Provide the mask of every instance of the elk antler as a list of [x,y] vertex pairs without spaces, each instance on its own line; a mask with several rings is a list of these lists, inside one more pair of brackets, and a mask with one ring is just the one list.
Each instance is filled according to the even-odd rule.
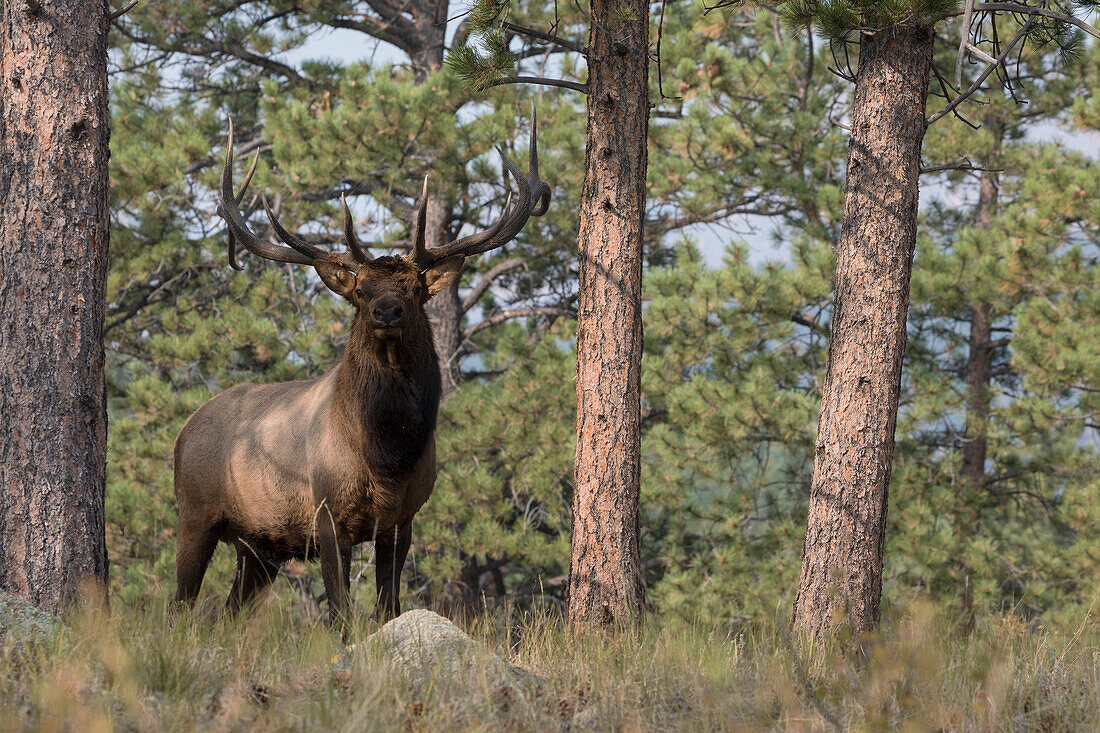
[[532,215],[539,216],[545,214],[549,206],[551,188],[538,177],[537,140],[537,115],[532,104],[532,118],[529,151],[529,171],[526,179],[507,158],[501,148],[497,148],[505,168],[519,186],[519,194],[515,198],[510,190],[500,218],[486,230],[431,249],[426,248],[425,234],[427,194],[427,176],[425,181],[417,212],[412,259],[421,270],[426,270],[439,261],[454,256],[470,257],[503,246],[517,235]]
[[265,195],[260,198],[273,229],[280,240],[290,246],[278,245],[258,236],[247,226],[246,218],[254,211],[255,196],[247,214],[242,214],[238,207],[244,198],[257,164],[258,154],[254,159],[240,191],[234,195],[233,187],[233,127],[230,119],[226,151],[225,165],[222,174],[218,214],[226,221],[229,232],[229,257],[231,266],[238,270],[242,269],[236,259],[236,246],[238,242],[254,254],[271,260],[296,264],[311,264],[320,260],[329,261],[354,271],[358,264],[364,264],[371,259],[355,236],[350,210],[344,201],[344,230],[349,252],[333,253],[321,249],[292,234],[283,227],[269,205]]

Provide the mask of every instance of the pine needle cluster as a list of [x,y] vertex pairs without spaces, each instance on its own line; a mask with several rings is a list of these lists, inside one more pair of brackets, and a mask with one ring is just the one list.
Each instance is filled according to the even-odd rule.
[[788,0],[780,5],[780,12],[789,26],[796,29],[803,29],[814,26],[832,40],[848,40],[853,32],[863,29],[874,29],[927,21],[935,15],[952,11],[958,6],[957,0]]
[[482,49],[466,44],[454,49],[448,54],[445,63],[476,92],[482,92],[504,79],[514,70],[516,62],[515,57],[508,48],[508,38],[502,31],[489,29],[479,35]]

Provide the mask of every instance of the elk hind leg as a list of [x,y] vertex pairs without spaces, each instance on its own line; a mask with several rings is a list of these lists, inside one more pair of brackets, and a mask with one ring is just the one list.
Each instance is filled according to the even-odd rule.
[[246,545],[238,544],[237,551],[237,566],[234,582],[226,603],[226,610],[232,616],[251,603],[272,584],[278,573],[279,565],[261,557]]
[[176,562],[177,586],[175,598],[176,603],[191,606],[197,597],[208,565],[217,543],[218,539],[214,528],[203,523],[187,521],[182,515],[177,530],[177,557]]

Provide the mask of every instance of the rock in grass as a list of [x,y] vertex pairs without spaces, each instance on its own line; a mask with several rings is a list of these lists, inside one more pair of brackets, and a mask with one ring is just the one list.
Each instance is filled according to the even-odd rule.
[[347,669],[355,652],[362,648],[375,650],[401,671],[411,690],[419,695],[433,688],[461,689],[470,692],[482,691],[494,697],[502,693],[532,691],[542,681],[537,676],[501,657],[486,645],[472,639],[448,619],[428,610],[412,610],[389,622],[358,645],[351,646],[334,660],[337,667]]
[[55,616],[36,607],[32,604],[0,589],[0,643],[9,644],[31,643],[48,639],[61,625],[60,620]]

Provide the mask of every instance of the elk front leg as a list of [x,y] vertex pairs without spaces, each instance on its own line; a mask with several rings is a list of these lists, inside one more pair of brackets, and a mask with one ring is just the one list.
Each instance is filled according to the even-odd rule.
[[399,595],[401,574],[411,542],[411,521],[376,539],[376,581],[378,597],[374,613],[376,619],[383,622],[400,615]]
[[350,592],[350,560],[351,548],[349,544],[340,540],[332,517],[326,506],[323,505],[318,514],[318,541],[322,571],[322,577],[329,605],[330,619],[333,624],[346,626],[349,620]]

